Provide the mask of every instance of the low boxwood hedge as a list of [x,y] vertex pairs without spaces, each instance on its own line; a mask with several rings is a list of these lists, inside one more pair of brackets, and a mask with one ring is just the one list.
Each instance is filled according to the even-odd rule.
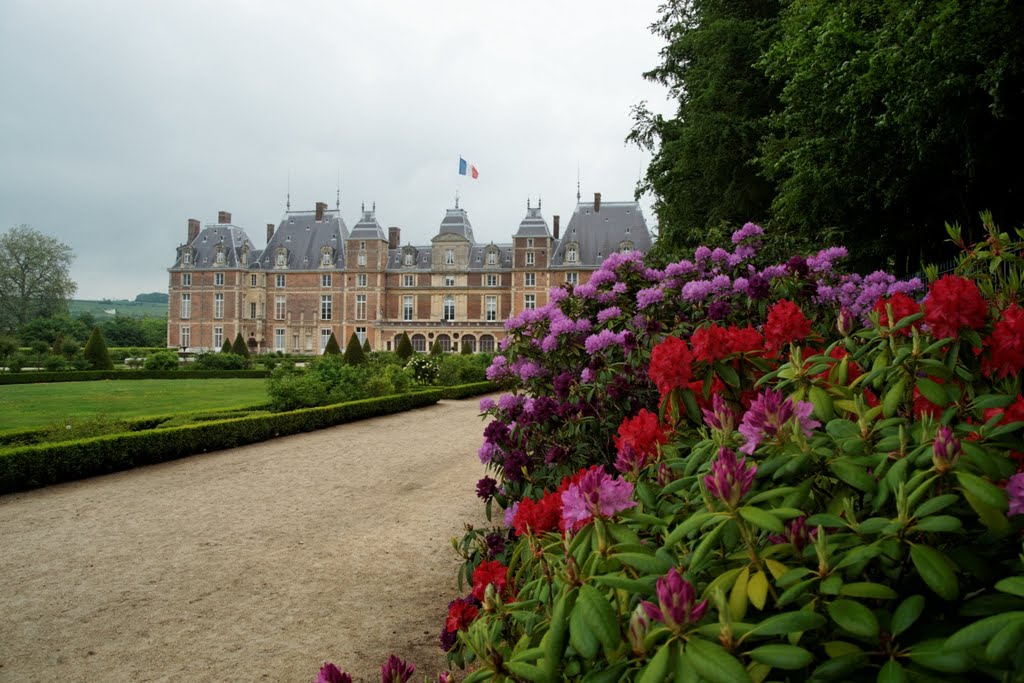
[[59,443],[40,444],[9,449],[0,453],[0,494],[35,488],[178,458],[199,453],[236,447],[282,436],[315,430],[366,418],[394,413],[434,404],[444,396],[443,390],[428,391],[381,397],[328,406],[302,409],[288,412],[189,424],[183,426],[122,433]]
[[456,400],[461,399],[478,396],[499,391],[499,386],[493,382],[487,381],[450,386],[442,388],[444,399]]
[[54,372],[36,371],[0,374],[0,385],[108,380],[176,379],[263,379],[269,377],[269,370],[172,370],[162,371],[128,370],[98,371],[89,370]]

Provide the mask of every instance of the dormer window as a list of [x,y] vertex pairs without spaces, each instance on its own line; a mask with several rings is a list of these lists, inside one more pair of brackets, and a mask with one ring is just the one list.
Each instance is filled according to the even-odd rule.
[[334,259],[333,256],[333,250],[329,247],[323,247],[321,250],[321,266],[328,266],[332,265]]
[[215,265],[224,265],[226,260],[226,255],[223,246],[218,245],[215,256]]
[[403,265],[408,266],[414,266],[416,263],[417,252],[411,245],[403,249],[402,259]]
[[620,252],[625,254],[626,253],[631,253],[634,249],[634,244],[630,241],[627,240],[620,243]]
[[275,261],[276,267],[286,267],[287,263],[287,250],[284,248],[279,248],[276,252],[275,257]]
[[497,264],[497,251],[489,251],[487,254],[487,265],[492,266]]
[[191,265],[192,261],[192,255],[191,251],[184,251],[182,254],[182,265]]
[[566,250],[566,262],[574,263],[578,261],[578,246],[575,244],[569,244]]

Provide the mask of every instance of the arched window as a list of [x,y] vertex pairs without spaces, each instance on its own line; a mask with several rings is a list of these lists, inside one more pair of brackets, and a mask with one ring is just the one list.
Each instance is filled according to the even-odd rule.
[[426,352],[426,338],[421,334],[414,334],[411,338],[411,340],[414,351],[422,353]]
[[472,335],[466,335],[461,338],[460,350],[465,347],[468,346],[471,353],[476,353],[476,338]]
[[437,338],[440,347],[443,352],[448,353],[451,351],[451,341],[450,337],[446,334],[440,334]]
[[480,337],[480,342],[479,344],[480,352],[487,353],[492,353],[494,350],[495,344],[493,336],[486,334]]
[[453,321],[455,318],[455,300],[453,296],[445,296],[443,304],[443,320],[448,321]]

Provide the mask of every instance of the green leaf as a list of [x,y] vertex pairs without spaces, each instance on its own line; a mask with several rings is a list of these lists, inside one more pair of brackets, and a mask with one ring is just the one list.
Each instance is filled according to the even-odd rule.
[[879,624],[877,618],[867,607],[856,601],[840,599],[834,601],[828,605],[827,610],[833,621],[847,632],[870,641],[876,640],[879,633]]
[[654,590],[656,577],[650,576],[638,579],[633,579],[618,575],[600,575],[593,577],[592,581],[598,584],[627,591],[631,593],[642,594],[652,593]]
[[962,530],[962,524],[959,518],[947,515],[937,515],[923,519],[912,527],[912,529],[921,532],[953,532]]
[[916,387],[925,398],[932,403],[942,408],[946,406],[949,400],[947,393],[944,387],[936,382],[926,377],[921,377],[916,380]]
[[923,518],[941,510],[958,501],[960,497],[955,494],[945,494],[924,500],[914,511],[914,515],[919,518]]
[[1024,619],[1018,619],[1007,624],[994,635],[986,648],[986,656],[989,661],[998,663],[1008,659],[1021,644],[1021,637],[1024,632]]
[[585,659],[591,660],[596,657],[599,647],[599,643],[595,634],[591,627],[592,621],[585,617],[581,608],[581,600],[578,598],[569,620],[570,645]]
[[1021,597],[1024,597],[1024,576],[1016,576],[1003,579],[995,584],[996,590]]
[[883,399],[882,405],[884,417],[891,417],[896,414],[903,399],[906,392],[906,379],[904,378],[896,382],[886,393]]
[[887,586],[882,584],[870,582],[857,582],[845,584],[840,588],[839,593],[841,595],[860,598],[883,599],[895,599],[899,596],[894,590]]
[[903,600],[893,613],[890,630],[895,637],[910,628],[916,621],[922,612],[925,606],[925,600],[923,596],[919,595],[913,595]]
[[861,667],[867,660],[869,656],[865,653],[854,653],[837,657],[824,662],[816,667],[812,675],[811,680],[833,680],[844,681],[849,679],[849,674]]
[[802,669],[813,661],[812,653],[803,648],[797,646],[784,644],[771,644],[758,647],[748,653],[753,660],[778,668],[786,670]]
[[713,683],[752,683],[748,672],[739,661],[718,644],[696,638],[692,638],[686,643],[685,654],[701,677]]
[[663,683],[665,677],[667,673],[671,650],[673,643],[671,641],[662,645],[644,668],[636,679],[636,683]]
[[859,490],[869,493],[874,493],[877,486],[875,479],[866,472],[864,468],[848,462],[840,461],[834,461],[829,464],[829,468],[835,476],[845,483]]
[[956,472],[957,479],[966,492],[979,501],[1002,512],[1006,512],[1008,508],[1008,497],[1005,490],[975,475],[965,472]]
[[729,520],[727,519],[721,522],[711,531],[705,535],[690,557],[689,568],[692,571],[700,569],[703,562],[707,556],[718,543]]
[[936,638],[920,642],[911,647],[906,654],[909,659],[917,664],[933,670],[951,673],[959,673],[968,671],[972,665],[970,654],[963,650],[950,649],[946,647],[947,640]]
[[626,662],[620,662],[602,670],[593,670],[583,677],[582,683],[617,683],[623,678],[623,674],[628,665]]
[[555,602],[549,627],[541,642],[541,646],[544,650],[543,667],[548,680],[553,680],[564,655],[566,631],[568,627],[568,618],[576,599],[576,590],[565,587]]
[[768,531],[776,533],[783,533],[785,529],[781,521],[776,517],[768,512],[756,507],[746,506],[739,508],[738,512],[743,519],[755,526]]
[[595,634],[607,653],[613,650],[621,640],[621,636],[616,612],[608,600],[599,590],[588,584],[584,584],[580,590],[573,613],[582,612],[582,616],[589,626],[590,630]]
[[504,664],[517,678],[535,683],[543,683],[552,680],[542,669],[534,665],[522,662],[510,661]]
[[660,575],[666,573],[672,565],[666,564],[663,560],[652,555],[647,555],[642,553],[627,552],[614,554],[614,558],[646,574],[655,574]]
[[767,618],[757,624],[748,632],[747,637],[762,637],[808,631],[820,627],[826,623],[825,617],[817,612],[805,611],[800,610],[782,613]]
[[958,583],[954,572],[948,560],[942,553],[926,545],[914,544],[911,548],[910,555],[913,563],[919,574],[929,588],[945,600],[955,600],[959,593]]
[[664,546],[670,549],[688,535],[699,528],[706,522],[716,516],[716,513],[704,512],[695,513],[678,525],[666,536]]
[[758,610],[763,610],[766,602],[768,590],[768,580],[765,572],[758,572],[748,579],[747,594],[750,601]]
[[877,679],[877,683],[904,683],[908,680],[906,672],[900,664],[895,659],[890,659],[880,670]]
[[830,395],[823,389],[816,385],[812,385],[809,391],[809,398],[813,408],[814,414],[819,420],[826,421],[831,420],[834,415],[834,410],[833,401]]
[[960,629],[945,640],[945,647],[951,651],[965,650],[985,643],[1009,623],[1024,619],[1024,611],[1012,611],[993,615],[970,624]]
[[735,388],[740,388],[740,380],[735,370],[728,364],[720,362],[716,362],[714,365],[715,373],[728,385]]
[[986,504],[981,501],[969,492],[965,492],[964,496],[971,507],[978,515],[983,524],[998,535],[1003,536],[1009,533],[1011,528],[1004,512],[997,508]]

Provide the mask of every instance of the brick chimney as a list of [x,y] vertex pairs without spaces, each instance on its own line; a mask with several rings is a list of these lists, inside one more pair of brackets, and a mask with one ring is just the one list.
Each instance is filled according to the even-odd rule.
[[328,205],[324,202],[316,202],[316,216],[315,218],[316,222],[322,222],[324,219],[324,213]]
[[226,211],[218,211],[218,223],[223,225],[224,224],[231,224],[231,213]]
[[553,215],[553,236],[555,240],[559,239],[560,229],[560,215]]
[[188,236],[187,243],[191,244],[198,236],[200,231],[200,221],[197,219],[188,219]]
[[601,192],[594,192],[594,212],[597,213],[600,211],[601,203]]
[[388,243],[389,249],[396,249],[400,248],[400,228],[393,226],[388,228]]
[[273,236],[275,228],[274,224],[268,223],[266,226],[266,240],[268,244],[271,240]]

